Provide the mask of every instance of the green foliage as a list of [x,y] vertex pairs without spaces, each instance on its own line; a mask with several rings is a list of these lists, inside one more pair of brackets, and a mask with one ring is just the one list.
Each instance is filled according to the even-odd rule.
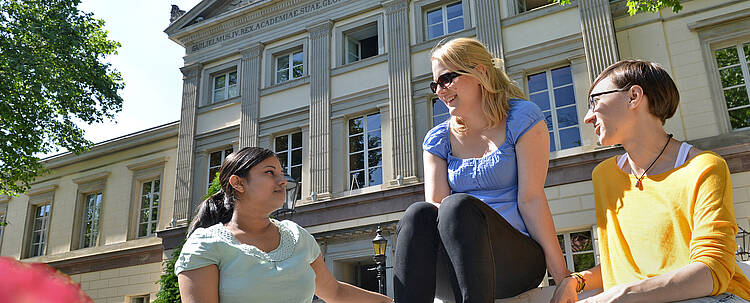
[[206,195],[205,195],[200,199],[204,200],[221,190],[221,186],[219,178],[219,172],[217,172],[208,189]]
[[118,92],[124,85],[120,73],[102,60],[108,55],[115,54],[120,44],[107,38],[104,22],[78,9],[79,0],[0,0],[0,194],[13,195],[25,191],[33,179],[46,171],[37,155],[57,151],[63,148],[79,154],[92,144],[84,138],[84,131],[73,122],[97,123],[113,118],[122,108],[122,99]]
[[[632,16],[639,12],[648,12],[655,13],[663,8],[667,7],[671,7],[674,12],[677,13],[682,9],[680,2],[680,0],[628,0],[627,3],[628,9],[628,13]],[[565,5],[570,4],[571,0],[554,0],[551,2],[557,3],[561,5]]]
[[164,261],[163,268],[164,272],[157,283],[160,284],[160,289],[156,295],[157,297],[154,303],[177,303],[181,302],[181,297],[179,291],[179,287],[177,277],[173,270],[176,262],[179,257],[184,242],[176,248],[172,254],[172,257],[168,260]]
[[[160,289],[154,302],[155,303],[177,303],[181,302],[177,277],[174,271],[174,266],[179,256],[184,243],[184,242],[176,248],[171,257],[171,259],[164,261],[163,266],[164,272],[157,283],[160,284]],[[203,201],[215,193],[221,190],[221,186],[219,180],[219,175],[218,172],[212,181],[206,195],[202,197]]]

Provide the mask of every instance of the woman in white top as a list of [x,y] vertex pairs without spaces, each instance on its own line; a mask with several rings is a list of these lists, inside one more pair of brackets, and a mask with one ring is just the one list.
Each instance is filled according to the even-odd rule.
[[254,147],[248,147],[229,155],[222,165],[219,176],[222,190],[201,203],[199,210],[190,227],[188,239],[175,266],[182,302],[263,302],[294,303],[311,302],[315,293],[327,302],[392,302],[388,297],[337,281],[326,267],[315,239],[301,227],[292,221],[277,221],[269,218],[270,213],[279,208],[285,200],[285,180],[280,162],[270,150]]

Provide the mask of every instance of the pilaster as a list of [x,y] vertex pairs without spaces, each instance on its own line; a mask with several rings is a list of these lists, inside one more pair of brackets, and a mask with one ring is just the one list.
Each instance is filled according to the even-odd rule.
[[388,182],[400,185],[405,183],[416,182],[415,150],[414,112],[412,98],[410,52],[409,37],[408,0],[389,0],[380,2],[385,12],[385,23],[388,41],[389,93],[391,137],[393,146],[393,170],[391,176],[384,176],[389,178]]
[[192,211],[191,207],[193,182],[193,175],[194,159],[193,155],[195,146],[194,139],[195,135],[196,107],[198,97],[200,76],[202,68],[202,64],[194,64],[180,68],[183,75],[183,90],[181,114],[178,141],[178,151],[176,169],[175,198],[173,212],[173,219],[177,226],[188,224]]
[[587,65],[590,78],[595,79],[606,67],[619,60],[619,54],[617,48],[616,40],[610,5],[608,0],[579,0],[578,5],[581,18],[581,26]]
[[310,37],[309,52],[310,96],[310,142],[308,150],[310,169],[310,190],[316,201],[331,198],[330,169],[331,158],[330,143],[330,46],[332,21],[326,21],[307,28]]
[[260,93],[261,65],[261,55],[264,45],[257,43],[242,51],[241,76],[241,118],[239,136],[239,148],[258,145],[258,122]]
[[477,39],[484,43],[492,55],[503,60],[504,58],[502,43],[502,38],[501,23],[497,21],[501,15],[500,8],[498,0],[475,0],[477,26],[476,29]]

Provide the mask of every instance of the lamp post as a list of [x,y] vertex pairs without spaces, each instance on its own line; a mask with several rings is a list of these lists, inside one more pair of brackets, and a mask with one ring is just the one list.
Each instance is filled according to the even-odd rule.
[[748,238],[749,233],[742,228],[738,226],[739,230],[736,237],[738,247],[737,248],[736,256],[739,258],[739,261],[748,261],[750,258],[750,252],[746,251],[748,250],[747,244]]
[[285,202],[282,207],[272,213],[272,217],[279,219],[283,216],[290,215],[294,213],[295,204],[297,200],[297,197],[300,189],[299,182],[289,175],[285,173],[284,176],[287,182],[286,187],[286,197]]
[[379,290],[380,294],[386,295],[385,270],[386,266],[386,255],[385,255],[387,244],[387,240],[381,235],[382,229],[378,226],[375,238],[372,240],[374,252],[374,260],[377,265],[377,275]]

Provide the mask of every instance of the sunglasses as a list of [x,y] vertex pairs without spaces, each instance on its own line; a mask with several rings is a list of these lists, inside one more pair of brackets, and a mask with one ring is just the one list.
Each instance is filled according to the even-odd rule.
[[629,85],[622,88],[597,93],[589,95],[589,100],[588,109],[590,110],[596,108],[598,101],[597,97],[608,94],[618,92],[624,92],[629,90],[632,86],[633,85]]
[[460,71],[456,72],[451,72],[445,73],[439,76],[437,80],[437,82],[432,82],[430,83],[430,87],[433,93],[436,93],[439,84],[439,86],[444,89],[447,89],[447,86],[451,84],[455,78],[462,75],[461,73],[466,73],[463,71]]

